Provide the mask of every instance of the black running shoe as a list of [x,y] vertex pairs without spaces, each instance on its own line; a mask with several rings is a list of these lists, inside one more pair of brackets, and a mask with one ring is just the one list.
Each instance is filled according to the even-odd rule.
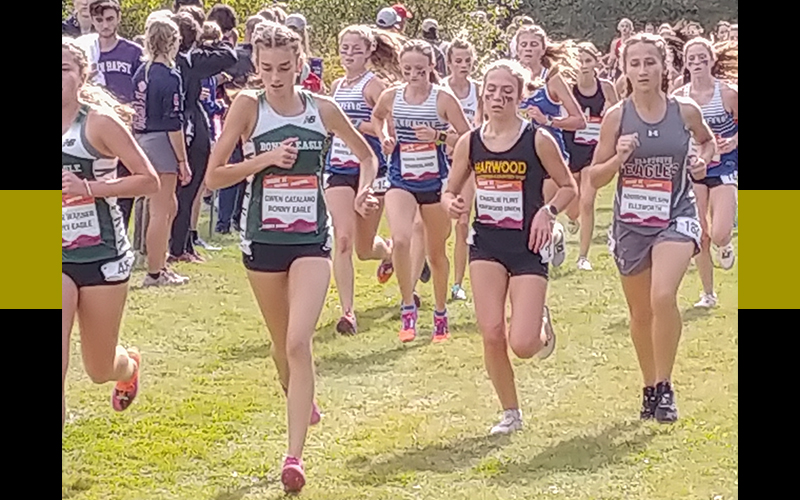
[[640,419],[647,420],[654,418],[656,408],[659,400],[656,394],[656,388],[651,386],[643,388],[642,408],[640,414]]
[[658,403],[655,409],[654,415],[656,420],[660,423],[670,423],[675,422],[678,418],[678,411],[675,402],[675,396],[669,381],[665,381],[663,382],[659,382],[656,387],[656,395],[658,399]]
[[427,261],[427,259],[424,264],[424,266],[420,276],[420,281],[423,283],[427,283],[430,281],[431,277],[431,271]]

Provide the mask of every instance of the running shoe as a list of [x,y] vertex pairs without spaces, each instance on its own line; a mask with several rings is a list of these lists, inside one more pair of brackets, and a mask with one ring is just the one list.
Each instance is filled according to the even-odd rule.
[[182,255],[177,257],[177,261],[179,262],[198,263],[202,263],[206,261],[202,256],[197,253],[186,252]]
[[504,411],[502,420],[496,425],[491,428],[490,435],[505,435],[522,429],[523,425],[521,411],[518,409],[509,409]]
[[656,394],[656,388],[651,386],[643,388],[642,408],[640,412],[640,420],[648,420],[654,418],[655,413],[659,400]]
[[678,418],[678,412],[675,400],[674,392],[669,381],[665,381],[663,382],[659,382],[656,386],[656,394],[658,401],[654,414],[656,420],[660,423],[670,423],[675,422]]
[[141,355],[137,348],[131,348],[127,350],[130,358],[134,360],[136,364],[132,378],[127,381],[119,381],[116,383],[111,396],[112,407],[119,412],[123,411],[131,405],[138,393],[139,387],[139,377],[141,361]]
[[441,315],[434,312],[434,330],[432,336],[432,343],[440,343],[450,339],[448,317],[446,312]]
[[578,232],[580,228],[580,224],[578,220],[576,220],[568,219],[567,229],[569,233],[570,234],[574,235]]
[[700,300],[696,303],[694,305],[695,308],[706,308],[708,309],[716,307],[718,302],[718,298],[716,294],[712,293],[712,294],[701,293]]
[[430,281],[431,277],[431,271],[429,266],[427,260],[426,260],[420,276],[420,281],[423,283],[427,283]]
[[543,317],[542,328],[546,335],[547,340],[541,350],[537,354],[538,359],[546,359],[553,353],[556,343],[556,338],[552,327],[550,314],[549,311],[549,307],[545,305]]
[[589,261],[586,257],[579,257],[579,258],[577,262],[577,267],[579,270],[586,271],[592,271],[593,269]]
[[553,266],[557,267],[561,266],[564,261],[566,256],[565,243],[564,229],[562,224],[556,221],[554,224],[552,241],[553,249],[553,255],[552,262]]
[[176,273],[171,269],[168,267],[162,271],[175,280],[181,281],[184,283],[188,283],[189,281],[189,277],[180,275]]
[[416,336],[417,307],[411,308],[405,308],[401,308],[401,314],[402,328],[399,333],[400,342],[409,342],[414,340]]
[[723,247],[718,247],[718,258],[720,266],[725,270],[729,270],[733,267],[735,260],[735,251],[732,242],[730,242]]
[[146,274],[141,287],[162,286],[174,286],[186,284],[188,282],[188,278],[176,275],[170,271],[162,270],[157,278],[153,278],[148,274]]
[[198,236],[197,236],[195,240],[193,241],[193,245],[204,249],[208,251],[217,251],[221,250],[221,247],[215,246],[212,245],[206,242]]
[[451,289],[451,300],[456,300],[463,301],[467,300],[466,292],[461,286],[460,284],[454,284]]
[[303,464],[302,460],[294,457],[288,456],[285,459],[282,470],[281,479],[285,492],[300,492],[304,486],[306,481]]
[[390,279],[394,272],[392,260],[390,259],[387,261],[382,261],[377,270],[377,279],[380,284],[385,284]]
[[343,335],[353,335],[357,333],[357,327],[355,315],[352,311],[349,311],[341,317],[336,326],[336,331]]

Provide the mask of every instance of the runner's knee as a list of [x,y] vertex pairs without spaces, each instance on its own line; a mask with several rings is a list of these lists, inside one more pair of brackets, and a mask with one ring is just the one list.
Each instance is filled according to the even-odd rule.
[[651,291],[651,309],[654,316],[664,312],[673,310],[677,308],[677,298],[674,290],[658,289],[658,288]]
[[92,382],[96,384],[102,384],[111,381],[113,377],[113,362],[114,358],[113,357],[107,362],[98,363],[94,362],[90,363],[84,363],[86,372]]
[[482,333],[485,348],[506,351],[507,349],[507,342],[504,322],[502,321],[487,323],[479,321],[479,327]]
[[335,250],[337,254],[344,255],[350,255],[353,250],[353,236],[346,232],[338,232],[334,231],[335,239]]
[[302,362],[311,360],[311,339],[301,338],[303,336],[294,336],[296,337],[287,339],[286,348],[286,354],[289,362]]

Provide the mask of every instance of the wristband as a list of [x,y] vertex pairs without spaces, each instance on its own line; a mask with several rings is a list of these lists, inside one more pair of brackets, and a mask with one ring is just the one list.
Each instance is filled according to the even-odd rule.
[[83,182],[87,192],[88,196],[93,198],[94,197],[90,187],[87,179],[83,179]]
[[556,220],[558,213],[558,209],[554,206],[549,204],[542,206],[541,210],[544,210],[552,220]]
[[553,125],[553,121],[552,117],[548,116],[546,120],[545,125],[550,127],[551,126]]
[[447,133],[443,131],[442,131],[438,133],[437,143],[440,144],[444,144],[446,141],[447,137]]

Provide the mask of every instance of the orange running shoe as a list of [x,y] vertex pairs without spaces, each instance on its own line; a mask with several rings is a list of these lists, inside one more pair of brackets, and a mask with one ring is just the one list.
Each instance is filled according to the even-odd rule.
[[401,319],[403,326],[399,333],[400,340],[405,343],[408,342],[413,341],[416,337],[417,308],[414,306],[403,306],[401,309]]
[[136,362],[136,367],[132,378],[128,381],[118,381],[113,389],[111,398],[113,409],[119,412],[127,409],[133,401],[138,393],[139,387],[139,375],[141,363],[141,355],[137,348],[131,348],[127,350],[130,357]]

